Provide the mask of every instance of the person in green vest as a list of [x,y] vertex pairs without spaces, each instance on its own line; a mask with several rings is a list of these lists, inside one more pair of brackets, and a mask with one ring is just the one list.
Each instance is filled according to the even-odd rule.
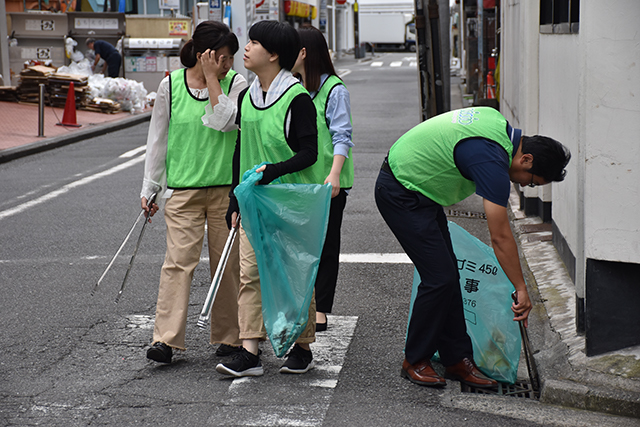
[[325,183],[332,183],[332,196],[326,237],[319,265],[315,286],[316,310],[316,332],[326,331],[327,327],[327,313],[331,313],[335,296],[339,267],[340,242],[342,221],[348,193],[353,186],[354,172],[353,160],[351,151],[353,147],[350,100],[349,92],[335,71],[324,35],[315,27],[298,28],[302,47],[292,71],[300,76],[305,87],[309,91],[317,111],[317,119],[319,146],[323,151]]
[[[237,185],[246,171],[263,162],[270,162],[257,169],[264,174],[258,183],[265,186],[277,178],[283,183],[299,183],[322,184],[324,180],[324,164],[319,160],[318,139],[315,107],[307,91],[292,74],[291,70],[300,50],[300,41],[296,30],[288,24],[275,21],[260,21],[252,26],[248,35],[250,40],[245,47],[244,64],[246,68],[256,74],[256,78],[247,90],[239,95],[237,123],[240,127],[233,164],[233,187]],[[259,357],[259,342],[265,340],[267,336],[263,321],[260,280],[255,253],[240,223],[240,291],[238,295],[239,326],[243,349],[234,355],[231,361],[218,364],[215,369],[221,373],[237,377],[264,375],[264,371]],[[315,341],[315,298],[309,306],[309,319],[305,328],[288,354],[279,372],[287,374],[303,374],[315,366],[309,344]],[[231,193],[231,200],[227,214],[229,228],[236,225],[239,208],[235,196]]]
[[[165,201],[165,213],[167,248],[161,272],[152,345],[147,352],[147,358],[162,363],[171,363],[174,349],[185,350],[185,332],[190,289],[194,271],[199,262],[206,228],[211,274],[215,271],[228,234],[225,217],[229,202],[228,194],[232,183],[232,160],[237,132],[235,121],[238,94],[248,86],[244,77],[232,70],[233,58],[239,47],[237,37],[221,22],[205,21],[198,25],[191,40],[186,43],[181,51],[181,61],[186,68],[176,70],[162,80],[159,86],[148,133],[143,185],[141,193],[142,208],[153,215]],[[211,344],[220,344],[216,354],[224,356],[239,350],[241,344],[237,319],[237,295],[239,283],[238,244],[233,247],[212,309],[210,340]],[[148,204],[149,197],[155,192],[160,203]]]
[[507,210],[511,182],[524,186],[535,186],[563,180],[570,157],[569,150],[560,143],[545,136],[523,136],[521,130],[512,128],[498,111],[489,107],[473,107],[444,113],[419,124],[400,137],[392,146],[383,164],[375,186],[375,200],[380,213],[418,270],[421,280],[409,323],[401,375],[414,383],[427,386],[443,386],[447,381],[432,368],[430,360],[437,351],[445,368],[445,377],[463,382],[474,387],[494,387],[497,383],[480,372],[474,362],[472,345],[466,329],[459,279],[457,258],[454,253],[443,207],[458,203],[475,192],[482,198],[493,248],[498,261],[517,292],[517,302],[512,305],[515,321],[526,321],[532,307],[522,273],[518,251],[510,226]]

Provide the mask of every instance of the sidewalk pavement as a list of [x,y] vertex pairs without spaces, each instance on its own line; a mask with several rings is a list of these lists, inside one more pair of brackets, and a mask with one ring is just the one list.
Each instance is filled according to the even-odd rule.
[[128,127],[150,119],[151,109],[135,114],[125,112],[110,114],[80,110],[76,110],[76,122],[81,127],[60,126],[56,124],[63,120],[64,109],[45,106],[44,111],[44,137],[39,137],[39,107],[35,105],[0,101],[0,164],[19,158],[76,142],[99,135]]
[[[528,330],[541,383],[540,400],[546,403],[632,417],[640,418],[640,346],[592,357],[585,356],[585,337],[576,333],[575,322],[575,290],[562,261],[550,240],[551,231],[542,225],[539,217],[526,217],[519,209],[518,197],[514,190],[511,200],[513,226],[521,252],[521,259],[534,307],[530,315]],[[150,119],[151,111],[136,114],[122,113],[112,115],[77,110],[77,121],[81,128],[66,128],[55,124],[62,119],[63,109],[55,109],[55,115],[50,107],[46,107],[45,116],[44,137],[38,137],[38,107],[0,101],[0,118],[2,125],[2,138],[0,142],[0,163],[61,146],[134,125]],[[451,79],[451,105],[454,110],[463,106],[463,94],[457,77]],[[365,58],[356,60],[351,56],[337,58],[337,68],[348,63],[363,62],[371,59],[369,52]],[[537,228],[544,231],[530,231]]]

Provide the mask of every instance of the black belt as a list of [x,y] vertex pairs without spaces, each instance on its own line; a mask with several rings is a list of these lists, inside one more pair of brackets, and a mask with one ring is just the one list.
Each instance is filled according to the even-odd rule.
[[389,165],[387,156],[385,158],[380,169],[387,172],[391,175],[394,176],[394,175]]

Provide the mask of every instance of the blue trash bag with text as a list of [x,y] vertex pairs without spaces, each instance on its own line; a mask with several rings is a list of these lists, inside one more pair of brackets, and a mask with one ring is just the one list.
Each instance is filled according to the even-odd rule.
[[285,184],[255,185],[264,174],[255,172],[262,164],[244,173],[242,182],[234,191],[239,204],[242,226],[255,252],[259,271],[262,301],[262,312],[265,327],[276,356],[282,357],[304,330],[308,320],[308,313],[326,233],[331,195],[331,186],[315,184]]
[[[511,297],[514,287],[501,268],[492,249],[455,223],[448,221],[454,251],[457,259],[467,332],[472,342],[475,362],[483,373],[500,382],[514,384],[516,380],[521,350],[521,338],[517,322],[513,321],[514,314],[511,310],[512,301]],[[421,279],[415,268],[414,275],[410,311],[410,318]],[[433,360],[439,360],[437,352]]]

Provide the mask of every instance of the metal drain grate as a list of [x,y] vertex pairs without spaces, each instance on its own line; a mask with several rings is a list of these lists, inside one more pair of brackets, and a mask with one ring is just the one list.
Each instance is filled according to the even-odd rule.
[[499,383],[497,388],[476,388],[463,383],[461,383],[461,392],[480,394],[497,395],[525,398],[538,400],[540,396],[539,392],[534,390],[529,382],[525,380],[517,381],[514,385],[509,384]]
[[449,210],[445,210],[445,214],[450,217],[474,218],[482,219],[486,219],[486,215],[482,212],[478,212],[462,211],[447,209]]

